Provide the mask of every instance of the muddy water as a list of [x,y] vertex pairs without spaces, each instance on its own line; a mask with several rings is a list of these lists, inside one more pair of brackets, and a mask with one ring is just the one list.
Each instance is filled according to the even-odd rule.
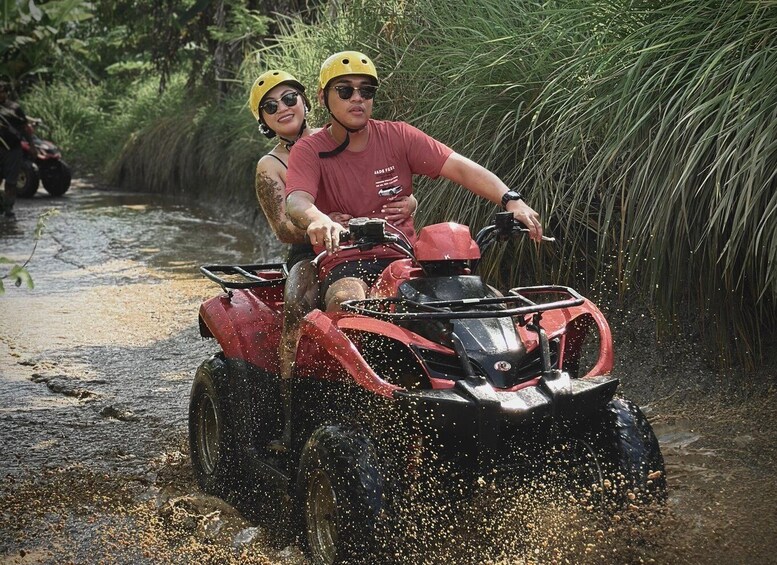
[[[0,224],[0,255],[21,262],[30,254],[37,216],[55,208],[29,266],[35,289],[7,287],[0,306],[0,563],[306,563],[303,554],[281,519],[271,511],[246,518],[228,504],[199,492],[191,474],[185,437],[188,395],[194,369],[215,347],[199,337],[195,316],[199,303],[219,290],[197,273],[199,264],[276,260],[281,252],[268,233],[257,233],[205,210],[158,196],[111,192],[81,181],[61,200],[40,196],[18,203],[17,222]],[[483,493],[481,509],[465,519],[491,532],[485,544],[453,530],[435,556],[416,552],[396,561],[414,563],[774,563],[777,552],[777,489],[774,477],[776,419],[773,395],[766,393],[735,401],[650,387],[651,379],[675,378],[658,352],[638,358],[644,346],[631,348],[631,363],[617,366],[652,420],[666,458],[670,493],[669,505],[659,511],[644,509],[603,524],[545,502],[527,505],[524,497]],[[615,325],[616,339],[632,342],[633,325]]]

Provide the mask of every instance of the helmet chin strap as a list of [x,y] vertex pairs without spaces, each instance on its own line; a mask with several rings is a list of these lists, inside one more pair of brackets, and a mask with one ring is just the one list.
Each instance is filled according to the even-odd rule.
[[333,120],[346,130],[345,138],[339,146],[332,150],[319,152],[319,158],[328,158],[333,157],[343,152],[350,144],[350,133],[356,133],[364,129],[366,125],[356,129],[348,127],[335,117],[330,108],[328,102],[328,93],[325,92],[324,101],[327,109],[332,119]]

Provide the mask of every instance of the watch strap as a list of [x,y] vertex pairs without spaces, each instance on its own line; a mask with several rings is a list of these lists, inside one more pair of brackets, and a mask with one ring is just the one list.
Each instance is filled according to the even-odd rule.
[[503,194],[501,201],[502,208],[505,208],[508,202],[512,200],[522,200],[523,198],[522,194],[513,190],[511,190]]

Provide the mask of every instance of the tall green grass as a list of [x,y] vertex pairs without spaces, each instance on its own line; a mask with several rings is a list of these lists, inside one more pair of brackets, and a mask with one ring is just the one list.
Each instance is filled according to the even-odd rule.
[[101,138],[101,129],[105,123],[111,121],[103,106],[103,87],[79,80],[70,83],[62,82],[35,85],[26,93],[21,101],[26,113],[30,116],[42,119],[46,127],[38,135],[51,139],[62,149],[65,159],[75,165],[93,167],[105,162],[105,158],[115,157],[116,152],[106,154]]
[[25,96],[25,106],[30,114],[43,118],[51,127],[50,136],[61,146],[65,159],[71,162],[77,174],[96,173],[115,186],[133,190],[177,194],[196,199],[201,197],[222,210],[232,210],[244,218],[252,218],[257,210],[253,188],[254,167],[258,156],[267,150],[267,142],[258,134],[241,92],[219,103],[216,93],[190,90],[186,86],[186,74],[180,73],[172,76],[164,93],[159,95],[157,78],[149,77],[121,81],[113,79],[98,85],[86,81],[68,84],[64,83],[36,87]]
[[[118,159],[114,161],[109,171],[109,177],[120,185],[148,191],[186,194],[195,198],[201,195],[218,195],[223,205],[252,203],[253,167],[261,150],[261,143],[248,115],[243,114],[243,99],[229,98],[220,104],[206,92],[192,92],[185,88],[183,76],[175,76],[168,91],[168,103],[153,109],[155,115],[129,136]],[[137,118],[131,112],[126,119],[131,122]]]

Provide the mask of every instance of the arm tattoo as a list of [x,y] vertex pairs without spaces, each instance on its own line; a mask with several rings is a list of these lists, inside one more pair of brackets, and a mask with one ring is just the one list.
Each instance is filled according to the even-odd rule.
[[269,222],[271,229],[280,240],[286,243],[301,243],[305,241],[304,232],[300,233],[288,220],[284,212],[283,199],[284,188],[276,181],[269,177],[266,172],[257,169],[255,180],[255,190],[258,202]]

